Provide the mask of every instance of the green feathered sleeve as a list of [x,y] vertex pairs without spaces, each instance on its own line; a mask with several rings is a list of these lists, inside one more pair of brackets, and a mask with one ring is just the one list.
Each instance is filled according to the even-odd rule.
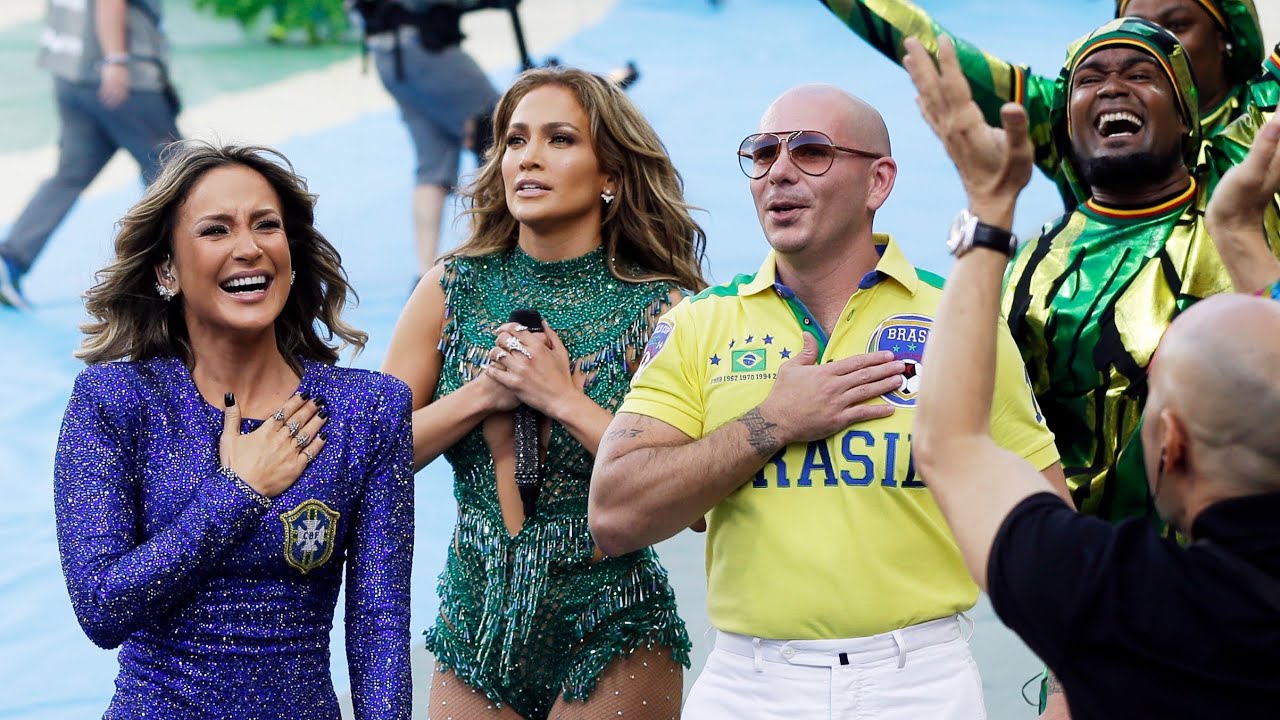
[[1075,200],[1060,170],[1061,162],[1053,141],[1049,115],[1058,91],[1054,79],[1033,75],[1028,68],[1004,61],[949,33],[920,8],[905,0],[823,0],[825,6],[851,30],[885,56],[900,65],[905,54],[903,42],[906,37],[916,37],[931,53],[936,54],[938,39],[943,34],[950,35],[955,43],[960,64],[971,86],[974,98],[989,124],[1000,126],[999,108],[1006,102],[1017,102],[1027,109],[1037,165],[1057,186],[1068,207],[1075,206]]

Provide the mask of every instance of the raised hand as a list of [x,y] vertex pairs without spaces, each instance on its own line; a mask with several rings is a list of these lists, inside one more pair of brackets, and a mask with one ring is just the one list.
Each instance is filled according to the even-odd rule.
[[[1280,280],[1280,261],[1275,258],[1269,247],[1264,222],[1267,207],[1276,201],[1280,188],[1280,117],[1276,117],[1261,127],[1246,158],[1226,173],[1214,189],[1206,210],[1206,226],[1218,249],[1237,291],[1254,292]],[[1280,242],[1280,238],[1273,238],[1272,242]]]
[[[805,332],[803,350],[779,367],[778,375],[768,396],[755,412],[761,433],[752,430],[752,443],[762,455],[772,453],[777,447],[794,442],[804,442],[826,438],[856,423],[891,415],[895,409],[887,404],[862,404],[901,387],[906,363],[894,360],[891,352],[875,352],[852,356],[817,365],[817,341]],[[766,434],[772,437],[772,444],[763,436],[757,439],[756,434]]]
[[960,67],[952,40],[944,35],[939,41],[937,66],[917,38],[908,38],[903,43],[908,52],[903,61],[919,93],[917,103],[925,119],[942,142],[958,170],[970,201],[970,209],[988,223],[1006,215],[1011,225],[1014,204],[1019,193],[1029,180],[1033,161],[1033,148],[1028,135],[1028,121],[1025,109],[1014,103],[1007,103],[1001,109],[1003,129],[991,127],[985,121]]
[[219,457],[222,465],[229,468],[249,486],[265,497],[274,498],[289,488],[324,447],[326,441],[321,432],[329,414],[322,409],[323,399],[312,400],[305,394],[295,394],[274,414],[250,434],[240,434],[241,413],[232,393],[227,393],[223,432],[220,439]]

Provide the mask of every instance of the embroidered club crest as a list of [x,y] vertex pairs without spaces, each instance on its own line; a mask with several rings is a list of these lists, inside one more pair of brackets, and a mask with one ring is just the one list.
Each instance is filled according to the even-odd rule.
[[331,557],[340,513],[330,508],[324,503],[315,499],[307,499],[290,511],[280,515],[284,528],[284,554],[286,562],[304,574],[324,564]]
[[868,347],[868,352],[887,351],[893,352],[895,359],[905,362],[904,383],[899,389],[882,396],[887,402],[898,407],[915,408],[923,370],[922,361],[925,347],[931,328],[932,318],[920,315],[895,315],[884,320],[872,335]]
[[656,326],[645,348],[633,379],[639,376],[641,372],[650,365],[670,337],[674,329],[674,321],[667,319],[662,319]]

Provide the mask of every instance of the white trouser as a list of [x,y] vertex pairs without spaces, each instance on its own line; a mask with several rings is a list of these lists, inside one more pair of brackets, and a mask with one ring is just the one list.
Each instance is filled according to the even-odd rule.
[[716,643],[685,704],[682,716],[685,720],[759,719],[936,720],[985,720],[986,714],[981,678],[967,642],[973,625],[961,614],[870,637],[842,640],[794,641],[768,640],[718,631]]

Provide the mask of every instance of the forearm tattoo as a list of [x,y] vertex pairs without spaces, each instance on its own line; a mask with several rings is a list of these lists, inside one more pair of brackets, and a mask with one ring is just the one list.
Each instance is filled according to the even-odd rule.
[[1055,673],[1050,672],[1048,675],[1046,685],[1046,695],[1058,694],[1064,692],[1064,688]]
[[771,431],[777,427],[776,423],[769,422],[762,416],[757,407],[737,419],[747,428],[749,434],[748,442],[760,457],[768,458],[773,455],[779,445],[778,441]]

